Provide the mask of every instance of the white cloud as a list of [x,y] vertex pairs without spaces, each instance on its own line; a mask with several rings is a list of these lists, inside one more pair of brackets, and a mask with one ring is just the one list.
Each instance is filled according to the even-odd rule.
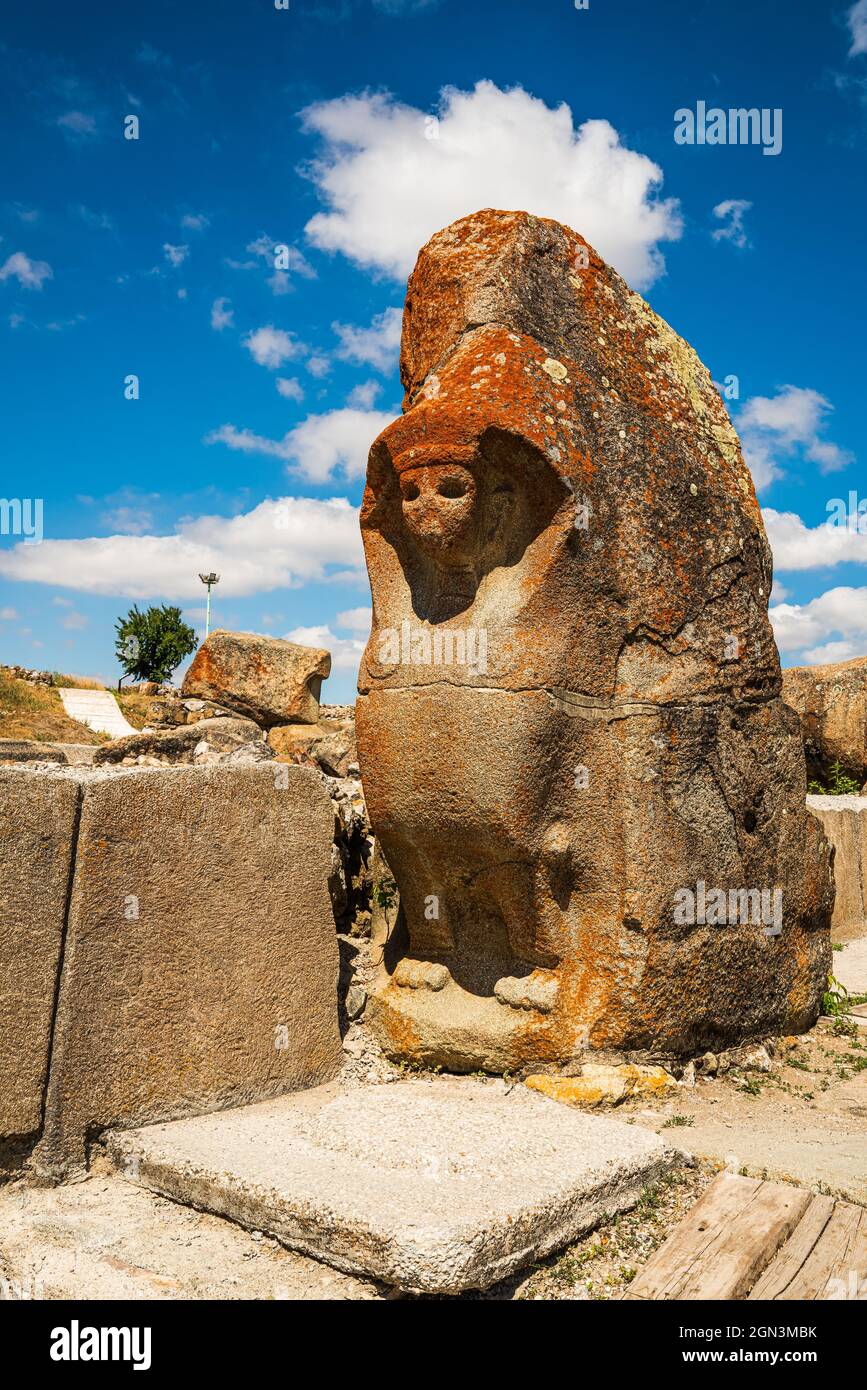
[[850,57],[867,53],[867,0],[858,0],[847,13],[847,21],[852,38],[852,43],[848,53]]
[[713,215],[722,221],[723,225],[716,229],[712,234],[714,241],[729,240],[737,247],[742,249],[750,245],[744,225],[744,216],[753,206],[752,202],[740,199],[727,199],[713,207]]
[[844,643],[849,655],[856,655],[867,651],[867,587],[854,588],[841,586],[830,590],[804,604],[781,603],[770,607],[769,613],[778,647],[785,652],[801,652],[805,661],[811,664],[822,657],[815,657],[818,651],[828,651],[828,643],[835,642],[834,650],[842,650]]
[[210,319],[211,327],[216,331],[220,332],[225,328],[233,325],[234,319],[234,312],[230,307],[231,301],[225,297],[219,297],[213,301]]
[[349,95],[311,105],[302,113],[306,129],[321,136],[325,147],[307,170],[328,210],[318,213],[305,226],[311,243],[403,280],[411,269],[421,246],[440,228],[481,208],[522,209],[565,222],[579,232],[634,285],[645,289],[664,272],[664,261],[658,243],[679,238],[682,226],[676,200],[656,197],[663,173],[651,159],[622,145],[617,131],[605,120],[593,119],[574,129],[571,110],[564,103],[553,109],[518,86],[505,92],[490,81],[480,81],[472,91],[442,90],[437,120],[384,94]]
[[180,224],[182,228],[195,231],[203,231],[210,225],[207,216],[203,214],[185,214],[181,219]]
[[773,554],[775,569],[788,572],[812,570],[849,562],[867,564],[867,529],[862,533],[843,525],[832,525],[827,521],[809,528],[799,515],[791,512],[780,512],[772,508],[765,508],[762,513]]
[[31,260],[25,253],[19,251],[11,254],[0,268],[0,281],[4,281],[14,276],[22,288],[33,289],[41,289],[44,281],[53,278],[53,272],[51,267],[47,262]]
[[55,123],[65,132],[75,137],[84,138],[94,135],[96,131],[96,121],[93,116],[77,110],[72,110],[60,116]]
[[754,397],[743,406],[735,422],[741,437],[745,459],[751,469],[757,490],[761,490],[785,474],[779,459],[801,452],[805,460],[818,464],[821,473],[841,470],[854,460],[851,454],[821,436],[832,408],[828,400],[815,390],[786,385],[773,397]]
[[0,609],[0,621],[18,621],[19,615],[14,608],[7,606]]
[[339,338],[342,345],[335,351],[338,358],[361,364],[367,364],[382,372],[392,369],[397,362],[400,348],[402,317],[402,309],[390,307],[374,318],[367,329],[337,322],[332,323],[332,329]]
[[309,359],[305,365],[310,374],[319,379],[324,378],[331,371],[331,365],[329,359],[324,354],[314,354]]
[[166,242],[163,246],[163,251],[166,258],[173,268],[179,267],[186,259],[189,253],[189,245],[176,245]]
[[[267,283],[275,296],[287,294],[292,288],[290,275],[294,274],[309,279],[316,279],[316,271],[301,251],[296,247],[262,234],[247,245],[246,250],[264,262],[273,272],[267,279]],[[233,263],[236,268],[253,269],[256,265],[256,261],[243,263]]]
[[131,535],[144,535],[153,529],[154,523],[153,515],[149,510],[138,505],[120,505],[101,514],[100,519],[100,524],[109,528],[114,532]]
[[290,497],[262,502],[250,512],[233,517],[205,516],[182,522],[172,534],[144,536],[119,535],[72,540],[45,540],[39,547],[21,543],[0,552],[0,575],[11,580],[55,585],[60,573],[68,590],[139,599],[199,600],[203,590],[197,574],[213,570],[221,575],[220,594],[235,597],[335,578],[362,579],[364,570],[357,509],[344,498],[321,499]]
[[348,480],[364,476],[370,446],[375,438],[394,418],[393,412],[367,411],[348,407],[319,415],[311,415],[292,429],[280,440],[273,440],[229,424],[222,425],[205,437],[205,444],[222,443],[234,450],[247,453],[260,453],[285,460],[289,469],[316,483],[327,482],[339,468]]
[[365,641],[355,638],[345,638],[335,635],[327,625],[298,627],[283,635],[285,640],[307,646],[327,649],[331,654],[333,671],[341,670],[356,672],[366,645]]
[[297,378],[277,378],[276,385],[279,394],[283,397],[300,403],[304,398],[304,390],[300,382]]
[[373,380],[369,380],[355,386],[347,398],[347,405],[364,409],[371,409],[377,397],[381,394],[382,386],[380,382]]
[[848,660],[864,653],[855,644],[849,641],[842,640],[828,642],[820,646],[804,650],[802,654],[804,663],[810,665],[820,665],[837,663]]
[[304,349],[291,334],[267,324],[250,333],[242,340],[244,345],[257,363],[271,369],[279,368],[284,361],[297,355]]
[[359,633],[366,639],[370,633],[372,622],[372,608],[368,606],[343,611],[337,614],[335,621],[337,627]]

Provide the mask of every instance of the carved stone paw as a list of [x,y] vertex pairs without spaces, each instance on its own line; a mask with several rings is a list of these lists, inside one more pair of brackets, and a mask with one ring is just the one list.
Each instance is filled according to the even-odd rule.
[[549,1013],[555,1005],[558,987],[557,979],[549,975],[535,974],[524,978],[514,977],[503,977],[494,985],[494,994],[499,1002],[512,1008]]
[[394,983],[401,987],[416,989],[427,989],[435,992],[442,990],[451,978],[450,973],[444,964],[407,958],[400,961],[396,967],[392,977]]

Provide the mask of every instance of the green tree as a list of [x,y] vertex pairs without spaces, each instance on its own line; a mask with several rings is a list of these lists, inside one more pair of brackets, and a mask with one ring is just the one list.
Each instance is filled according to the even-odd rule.
[[197,639],[193,628],[183,622],[180,608],[171,606],[153,606],[141,613],[135,604],[125,617],[116,622],[116,654],[126,676],[141,680],[161,682],[167,680],[172,672],[197,646]]

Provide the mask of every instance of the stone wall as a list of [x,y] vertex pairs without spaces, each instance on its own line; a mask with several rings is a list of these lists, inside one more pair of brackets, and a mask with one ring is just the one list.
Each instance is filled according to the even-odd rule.
[[33,1154],[36,1171],[56,1179],[84,1166],[87,1141],[106,1127],[131,1125],[239,1105],[322,1082],[336,1073],[342,1058],[337,1009],[338,950],[328,889],[334,838],[334,810],[321,776],[310,769],[275,765],[108,769],[0,769],[0,1142]]

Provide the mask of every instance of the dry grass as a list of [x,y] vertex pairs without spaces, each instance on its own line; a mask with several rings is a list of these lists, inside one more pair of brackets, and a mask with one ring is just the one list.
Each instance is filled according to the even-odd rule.
[[[96,733],[68,716],[63,707],[57,688],[32,685],[22,680],[10,678],[8,674],[0,669],[0,739],[31,739],[41,742],[60,742],[96,745],[107,741],[107,735]],[[137,730],[148,724],[147,712],[152,702],[150,698],[130,692],[120,696],[120,705],[127,720]],[[89,678],[54,672],[55,685],[83,689],[105,689],[99,682]]]
[[126,719],[134,728],[139,729],[150,726],[152,722],[149,716],[149,712],[154,702],[154,697],[143,696],[133,691],[126,692],[122,691],[118,698],[121,709]]
[[22,680],[12,679],[0,671],[0,739],[33,739],[43,742],[67,742],[89,744],[97,744],[105,741],[103,737],[67,716],[56,689],[32,685]]

